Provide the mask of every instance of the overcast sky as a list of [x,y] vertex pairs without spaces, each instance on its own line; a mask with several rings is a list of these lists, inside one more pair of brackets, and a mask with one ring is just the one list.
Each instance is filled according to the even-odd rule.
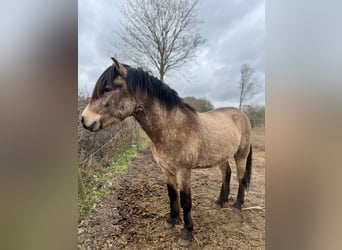
[[[176,71],[168,72],[164,79],[166,83],[176,90],[180,96],[187,96],[204,97],[210,100],[215,107],[232,106],[238,107],[239,99],[239,93],[238,82],[240,78],[240,69],[242,64],[249,63],[255,69],[257,77],[260,81],[261,87],[253,99],[248,101],[252,104],[264,105],[265,101],[264,87],[265,79],[264,56],[265,30],[265,5],[264,0],[255,0],[251,1],[245,0],[202,0],[198,14],[198,18],[202,21],[199,27],[202,35],[208,42],[199,50],[197,60],[191,64],[187,64],[181,72]],[[78,18],[79,36],[78,47],[79,67],[78,72],[79,90],[91,93],[95,83],[99,76],[112,62],[110,58],[113,54],[113,48],[112,43],[116,38],[115,32],[119,27],[122,20],[121,10],[124,0],[79,0],[79,11]]]

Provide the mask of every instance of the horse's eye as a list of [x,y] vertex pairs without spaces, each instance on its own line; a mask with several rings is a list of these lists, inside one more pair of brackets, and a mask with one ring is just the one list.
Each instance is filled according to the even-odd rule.
[[105,86],[104,91],[105,92],[109,92],[113,89],[109,86]]

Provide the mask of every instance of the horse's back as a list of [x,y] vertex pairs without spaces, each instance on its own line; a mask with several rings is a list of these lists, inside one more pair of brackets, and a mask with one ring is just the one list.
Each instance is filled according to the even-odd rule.
[[209,124],[215,125],[213,127],[219,127],[223,126],[227,128],[228,129],[236,129],[240,130],[241,133],[245,133],[249,131],[250,129],[250,123],[248,117],[243,112],[236,108],[232,107],[226,107],[222,108],[218,108],[207,112],[201,113],[200,114],[200,115],[202,122],[207,123],[207,126],[211,127]]

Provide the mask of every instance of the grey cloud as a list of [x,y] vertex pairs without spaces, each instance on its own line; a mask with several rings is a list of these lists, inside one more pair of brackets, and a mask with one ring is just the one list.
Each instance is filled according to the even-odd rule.
[[[202,1],[199,11],[199,18],[202,22],[200,26],[201,33],[209,42],[201,49],[196,62],[185,66],[183,70],[170,72],[166,76],[165,81],[182,96],[205,97],[213,102],[215,106],[228,105],[238,106],[239,93],[238,84],[240,76],[240,68],[243,63],[249,63],[255,68],[257,77],[264,83],[264,47],[265,38],[264,21],[264,1],[246,1],[236,0],[226,1],[215,0],[211,1]],[[85,1],[79,1],[79,75],[81,75],[80,85],[92,88],[100,73],[111,63],[109,57],[113,49],[111,45],[115,38],[114,30],[120,28],[121,17],[120,10],[123,0],[110,2],[96,1],[89,2]],[[264,104],[264,86],[258,92],[251,101],[257,104]]]

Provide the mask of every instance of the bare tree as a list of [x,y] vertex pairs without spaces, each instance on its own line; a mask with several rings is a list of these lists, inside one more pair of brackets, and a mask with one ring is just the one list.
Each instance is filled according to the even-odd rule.
[[255,76],[254,77],[255,70],[248,64],[243,64],[240,70],[241,73],[241,77],[239,83],[240,92],[239,109],[241,110],[242,107],[247,98],[249,98],[253,96],[256,92],[259,87],[258,82]]
[[196,16],[199,4],[199,0],[136,0],[126,0],[124,7],[124,19],[122,23],[122,29],[118,31],[119,40],[114,45],[119,52],[119,56],[128,58],[138,65],[150,65],[158,71],[160,79],[163,81],[165,75],[169,70],[176,69],[195,58],[197,49],[206,41],[200,35],[197,25],[199,22]]

